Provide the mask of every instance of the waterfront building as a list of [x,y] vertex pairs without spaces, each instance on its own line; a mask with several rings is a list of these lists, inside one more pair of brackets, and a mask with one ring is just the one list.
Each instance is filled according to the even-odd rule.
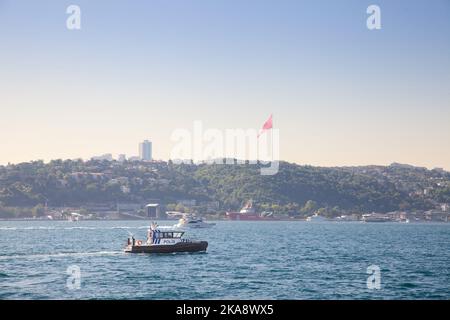
[[160,218],[160,208],[159,204],[155,203],[153,203],[145,206],[147,213],[147,217],[152,218]]

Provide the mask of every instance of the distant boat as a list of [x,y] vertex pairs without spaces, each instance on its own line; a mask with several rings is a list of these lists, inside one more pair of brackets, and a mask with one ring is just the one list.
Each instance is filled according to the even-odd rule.
[[335,221],[342,222],[349,222],[358,221],[358,218],[354,216],[348,215],[342,215],[340,216],[335,218]]
[[68,216],[68,221],[73,222],[79,221],[83,216],[80,214],[74,212],[72,213]]
[[182,228],[186,227],[191,228],[208,228],[212,227],[216,224],[214,223],[208,223],[203,220],[204,219],[196,216],[197,215],[191,214],[184,214],[182,218],[178,220],[180,221],[174,227],[178,228]]
[[230,220],[246,220],[250,221],[271,220],[278,220],[273,216],[273,212],[269,212],[265,211],[261,213],[257,213],[253,206],[253,201],[249,200],[239,212],[226,212],[226,217]]
[[329,221],[328,219],[324,217],[317,214],[315,214],[315,215],[307,217],[306,221],[311,222],[324,222]]
[[175,211],[166,211],[166,215],[168,219],[173,220],[179,220],[182,216],[183,218],[184,213],[183,212]]
[[373,213],[371,214],[363,214],[362,217],[362,221],[365,222],[391,222],[392,220],[390,217],[384,214]]

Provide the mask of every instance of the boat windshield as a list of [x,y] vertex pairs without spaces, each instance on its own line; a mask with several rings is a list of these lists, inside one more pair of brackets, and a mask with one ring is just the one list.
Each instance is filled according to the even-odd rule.
[[181,238],[183,234],[183,232],[156,232],[155,235],[156,238]]

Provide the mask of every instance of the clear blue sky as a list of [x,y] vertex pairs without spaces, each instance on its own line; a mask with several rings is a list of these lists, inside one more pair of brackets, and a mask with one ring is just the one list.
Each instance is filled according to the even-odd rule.
[[[87,157],[104,153],[136,155],[138,141],[145,139],[153,140],[155,158],[168,159],[171,147],[170,134],[176,128],[191,128],[193,120],[201,120],[208,128],[259,128],[270,113],[274,113],[274,126],[280,130],[282,159],[299,163],[326,166],[341,165],[388,164],[395,161],[430,167],[443,167],[450,171],[450,0],[410,1],[343,1],[184,0],[138,1],[46,1],[0,0],[0,127],[1,141],[0,164],[40,159]],[[372,3],[381,7],[382,30],[371,31],[366,28],[366,9]],[[66,30],[66,9],[71,3],[81,6],[81,31]]]

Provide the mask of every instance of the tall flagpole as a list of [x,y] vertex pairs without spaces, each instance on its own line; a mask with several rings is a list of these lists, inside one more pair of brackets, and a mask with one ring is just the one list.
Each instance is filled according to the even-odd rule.
[[273,114],[271,114],[272,125],[271,132],[271,156],[273,162],[273,140],[274,142],[273,135]]

